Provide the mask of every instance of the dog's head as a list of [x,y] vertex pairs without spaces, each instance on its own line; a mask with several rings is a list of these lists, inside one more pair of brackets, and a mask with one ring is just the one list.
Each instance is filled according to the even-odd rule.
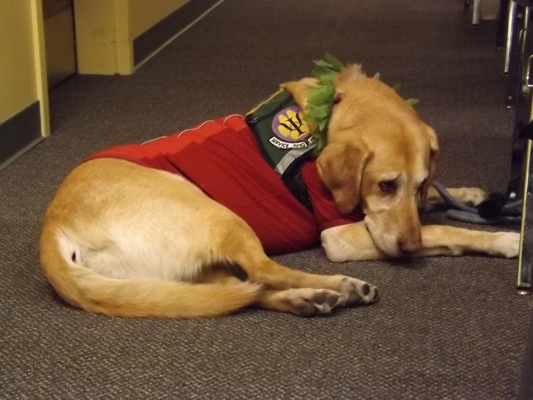
[[[420,120],[416,112],[391,88],[377,79],[365,77],[359,65],[350,65],[340,72],[335,80],[335,100],[328,128],[327,144],[317,159],[318,172],[323,182],[332,193],[338,212],[349,213],[359,205],[365,214],[365,223],[377,247],[390,256],[396,256],[413,253],[421,249],[421,234],[418,213],[418,204],[424,200],[435,173],[438,150],[437,138],[434,130]],[[286,83],[281,86],[291,93],[301,109],[305,110],[310,84],[319,84],[315,79],[305,78],[299,81]]]

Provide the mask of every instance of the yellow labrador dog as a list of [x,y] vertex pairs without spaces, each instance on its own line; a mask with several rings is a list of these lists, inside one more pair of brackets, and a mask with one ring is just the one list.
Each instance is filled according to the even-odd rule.
[[[348,276],[310,274],[285,267],[269,258],[259,237],[268,226],[253,227],[238,215],[206,194],[203,184],[195,184],[183,176],[170,173],[163,168],[150,168],[127,159],[102,157],[84,162],[67,177],[53,200],[45,217],[40,243],[40,260],[44,273],[58,294],[70,304],[88,311],[114,316],[188,318],[221,316],[250,305],[306,316],[330,313],[334,308],[373,303],[378,297],[377,287]],[[437,204],[442,200],[430,186],[435,172],[438,150],[436,134],[394,90],[378,80],[366,77],[357,64],[345,68],[335,79],[336,100],[329,124],[327,145],[317,158],[309,161],[317,173],[317,179],[341,216],[361,210],[361,220],[326,227],[317,237],[331,261],[372,260],[403,256],[454,255],[473,252],[502,257],[517,257],[519,238],[517,233],[476,231],[445,226],[421,226],[417,210],[421,203]],[[281,86],[291,94],[301,110],[305,110],[310,77],[287,83]],[[486,197],[481,190],[473,188],[449,189],[461,201],[477,204]],[[232,274],[232,265],[238,265],[249,277],[245,282]]]

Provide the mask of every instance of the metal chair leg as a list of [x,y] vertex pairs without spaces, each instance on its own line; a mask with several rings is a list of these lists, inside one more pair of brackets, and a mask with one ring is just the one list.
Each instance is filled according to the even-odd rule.
[[481,0],[474,0],[473,9],[472,21],[472,25],[475,27],[479,25],[481,13]]
[[526,144],[524,161],[525,167],[524,175],[525,177],[523,197],[522,219],[521,226],[520,247],[518,263],[517,286],[517,290],[519,294],[531,294],[533,289],[533,180],[532,176],[533,170],[533,159],[531,156],[532,144],[532,140],[527,140]]
[[[522,214],[521,227],[520,246],[518,262],[517,289],[518,293],[523,294],[531,294],[533,290],[533,160],[532,156],[533,144],[533,121],[528,126],[522,130],[521,135],[516,139],[524,141],[523,146],[523,161],[522,182],[523,186],[522,195]],[[521,55],[523,60],[522,69],[521,93],[530,107],[530,115],[529,119],[531,122],[533,114],[531,108],[532,101],[533,77],[533,36],[533,32],[528,32],[530,30],[530,23],[531,7],[525,7],[524,25],[525,29],[524,40],[521,50]]]
[[510,2],[509,0],[501,0],[500,5],[498,16],[498,20],[496,40],[496,48],[501,48],[503,45],[506,30],[507,30],[508,17]]
[[524,154],[524,139],[520,137],[520,133],[528,126],[531,120],[531,89],[532,91],[531,62],[530,55],[533,54],[533,32],[529,24],[530,12],[530,7],[524,8],[521,7],[519,11],[524,12],[524,22],[523,27],[513,42],[512,49],[511,68],[508,77],[506,92],[506,107],[516,106],[515,121],[512,137],[511,156],[511,160],[508,179],[508,185],[506,194],[508,201],[516,200],[520,195],[523,176]]
[[524,98],[520,98],[517,103],[515,114],[515,119],[514,128],[512,136],[511,157],[508,179],[508,183],[506,193],[506,197],[508,201],[513,201],[518,199],[521,194],[520,191],[522,180],[524,160],[524,139],[519,138],[519,133],[527,126],[530,120],[531,108],[531,103],[530,99]]
[[507,26],[506,45],[505,50],[504,73],[508,74],[509,70],[511,55],[513,39],[513,35],[514,33],[516,12],[517,6],[515,2],[511,0],[509,5],[507,19]]

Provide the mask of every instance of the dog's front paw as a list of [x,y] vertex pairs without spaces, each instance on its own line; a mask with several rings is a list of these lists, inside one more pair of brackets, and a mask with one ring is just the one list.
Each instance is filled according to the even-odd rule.
[[471,206],[475,207],[488,198],[488,196],[486,192],[479,188],[472,187],[466,188],[468,187],[459,188],[449,189],[450,194],[462,203]]
[[340,290],[341,294],[347,296],[342,306],[350,306],[373,303],[379,299],[378,288],[364,281],[349,277],[345,277],[342,281]]
[[517,257],[519,253],[520,241],[520,234],[515,232],[498,232],[494,233],[495,237],[494,255],[507,258],[513,258]]

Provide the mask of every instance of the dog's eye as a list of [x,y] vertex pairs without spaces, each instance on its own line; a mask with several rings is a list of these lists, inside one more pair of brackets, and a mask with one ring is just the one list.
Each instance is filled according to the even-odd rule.
[[397,188],[397,185],[395,181],[393,180],[389,180],[387,181],[383,181],[379,183],[380,190],[384,193],[390,194],[395,192]]

